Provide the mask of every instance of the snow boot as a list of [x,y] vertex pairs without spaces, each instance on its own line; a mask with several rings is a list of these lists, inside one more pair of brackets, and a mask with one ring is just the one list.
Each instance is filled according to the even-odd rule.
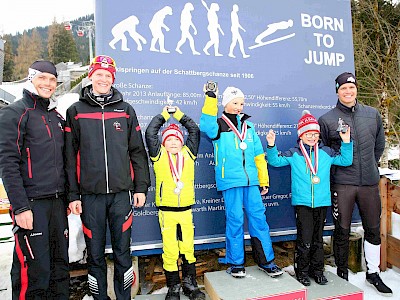
[[205,295],[198,287],[196,280],[196,274],[195,263],[188,264],[184,259],[184,261],[182,265],[182,285],[183,293],[191,300],[203,300],[205,299]]
[[165,273],[167,282],[168,292],[165,298],[165,300],[180,300],[180,289],[181,287],[180,282],[179,271],[174,271],[170,272],[165,270]]

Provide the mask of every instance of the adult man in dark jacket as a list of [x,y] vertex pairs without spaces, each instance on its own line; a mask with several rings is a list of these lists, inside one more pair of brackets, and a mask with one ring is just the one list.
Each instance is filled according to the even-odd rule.
[[65,198],[65,182],[63,157],[64,137],[64,120],[55,109],[57,101],[51,98],[57,85],[57,73],[54,64],[48,61],[37,61],[30,65],[28,79],[21,99],[0,110],[0,173],[11,204],[11,215],[14,223],[15,241],[14,255],[11,273],[13,299],[69,299],[68,240],[67,208]]
[[353,208],[356,202],[359,209],[365,234],[364,250],[367,267],[366,282],[376,288],[377,292],[386,296],[391,296],[393,291],[382,282],[379,275],[380,253],[380,224],[381,204],[378,186],[379,179],[378,162],[383,152],[385,145],[385,140],[381,117],[376,109],[357,103],[357,81],[354,75],[346,72],[339,75],[336,79],[336,90],[339,99],[335,108],[320,117],[319,121],[322,141],[328,146],[338,150],[340,146],[339,125],[348,124],[351,129],[351,137],[354,143],[353,154],[353,164],[348,167],[333,166],[331,172],[332,211],[335,225],[334,236],[334,253],[338,276],[348,280],[349,235]]
[[150,183],[148,160],[136,114],[132,106],[123,101],[122,94],[112,86],[115,78],[116,67],[113,59],[108,56],[100,55],[95,57],[89,68],[88,77],[92,80],[92,84],[84,88],[79,101],[73,104],[67,111],[66,138],[66,158],[67,178],[69,189],[69,207],[74,214],[81,214],[83,230],[88,251],[88,275],[89,287],[95,299],[107,299],[107,269],[105,259],[106,226],[107,220],[109,225],[115,265],[114,280],[114,289],[117,299],[131,299],[131,288],[134,277],[130,249],[132,214],[131,191],[135,208],[144,205],[148,188]]

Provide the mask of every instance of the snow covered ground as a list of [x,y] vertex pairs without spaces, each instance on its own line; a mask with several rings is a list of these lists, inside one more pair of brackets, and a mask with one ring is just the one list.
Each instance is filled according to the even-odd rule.
[[[12,254],[14,243],[12,242],[0,243],[0,299],[11,299],[10,271],[12,259]],[[364,300],[380,300],[387,299],[387,297],[381,296],[376,293],[372,287],[366,285],[365,280],[365,272],[360,272],[353,275],[350,271],[349,278],[350,283],[351,283],[364,291]],[[381,273],[381,277],[386,284],[392,289],[394,294],[392,299],[400,299],[400,273],[399,269],[389,269],[386,271]],[[326,270],[336,274],[336,269],[330,266],[326,266]],[[89,300],[94,298],[86,295],[82,300]],[[162,290],[165,294],[166,289]]]

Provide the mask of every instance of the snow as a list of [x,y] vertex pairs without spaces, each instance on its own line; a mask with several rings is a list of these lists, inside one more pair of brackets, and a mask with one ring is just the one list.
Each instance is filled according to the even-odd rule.
[[[10,242],[0,243],[0,299],[11,299],[11,292],[10,273],[14,243]],[[376,293],[372,287],[368,286],[365,282],[365,272],[359,272],[354,275],[351,271],[349,274],[349,282],[364,291],[364,300],[380,300],[387,299],[387,297],[381,296]],[[397,267],[380,273],[382,279],[393,291],[393,295],[392,299],[400,299],[400,271]],[[336,274],[336,268],[329,266],[325,266],[326,270]],[[92,297],[86,295],[82,300],[88,300],[93,299]],[[162,291],[158,291],[157,293],[161,292],[166,293],[166,289],[162,289]],[[290,273],[290,267],[284,269]]]

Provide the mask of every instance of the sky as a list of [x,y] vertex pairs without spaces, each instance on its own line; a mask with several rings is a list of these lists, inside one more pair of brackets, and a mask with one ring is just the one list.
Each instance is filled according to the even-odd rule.
[[83,16],[94,13],[94,4],[95,0],[11,0],[7,1],[1,1],[0,6],[0,36],[4,34],[10,34],[23,33],[23,31],[39,26],[43,27],[52,24],[54,19],[59,23],[76,19]]

